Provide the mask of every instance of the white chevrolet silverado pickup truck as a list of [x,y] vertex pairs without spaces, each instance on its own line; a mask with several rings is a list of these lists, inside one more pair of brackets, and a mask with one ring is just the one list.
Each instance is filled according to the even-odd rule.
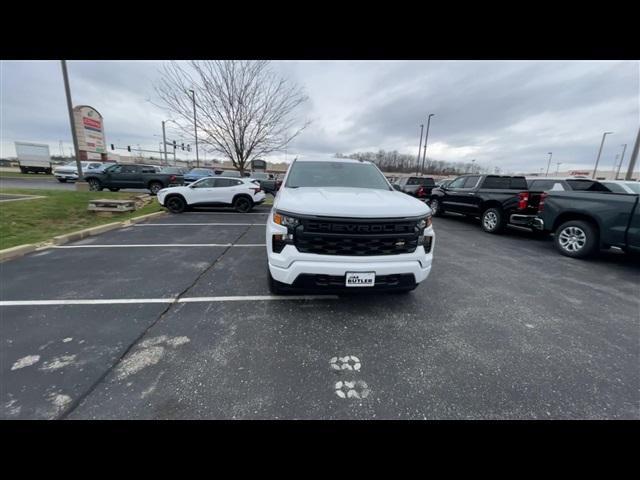
[[266,240],[270,291],[275,294],[302,290],[321,291],[351,291],[366,292],[382,290],[405,292],[413,290],[428,277],[431,269],[434,245],[434,232],[431,222],[431,210],[424,202],[395,190],[375,165],[365,161],[332,158],[324,160],[297,159],[291,165],[276,198],[266,226]]

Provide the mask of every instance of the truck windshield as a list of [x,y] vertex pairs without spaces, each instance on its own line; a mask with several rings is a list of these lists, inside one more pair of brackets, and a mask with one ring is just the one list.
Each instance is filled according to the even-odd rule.
[[379,170],[370,163],[361,163],[322,161],[298,161],[293,164],[285,186],[290,188],[307,187],[344,187],[367,188],[386,190],[391,190],[390,186]]

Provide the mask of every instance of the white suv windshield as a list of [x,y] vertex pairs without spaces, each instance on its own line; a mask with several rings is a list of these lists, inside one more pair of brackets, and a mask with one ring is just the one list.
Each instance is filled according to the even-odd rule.
[[343,187],[368,188],[386,190],[390,190],[391,188],[385,178],[372,163],[361,163],[322,161],[305,161],[303,162],[295,162],[292,166],[287,181],[286,187],[290,188],[307,187]]

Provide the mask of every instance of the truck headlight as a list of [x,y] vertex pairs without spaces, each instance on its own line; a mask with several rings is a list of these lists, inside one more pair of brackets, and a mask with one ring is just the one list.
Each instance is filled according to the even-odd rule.
[[274,223],[287,227],[292,229],[296,227],[300,224],[300,220],[294,217],[289,216],[278,212],[274,212],[273,219]]
[[421,231],[431,226],[432,224],[432,218],[429,214],[429,216],[423,218],[418,221],[417,226]]

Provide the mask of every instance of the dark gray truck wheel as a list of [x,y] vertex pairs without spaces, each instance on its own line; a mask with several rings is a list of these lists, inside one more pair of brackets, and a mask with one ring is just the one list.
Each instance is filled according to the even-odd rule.
[[598,236],[597,229],[590,222],[579,220],[571,220],[560,225],[555,232],[554,244],[560,253],[566,256],[574,258],[584,258],[593,254],[597,250],[598,244]]
[[489,208],[482,213],[481,220],[481,225],[483,230],[488,233],[500,233],[504,229],[506,224],[504,214],[501,209],[493,207]]

